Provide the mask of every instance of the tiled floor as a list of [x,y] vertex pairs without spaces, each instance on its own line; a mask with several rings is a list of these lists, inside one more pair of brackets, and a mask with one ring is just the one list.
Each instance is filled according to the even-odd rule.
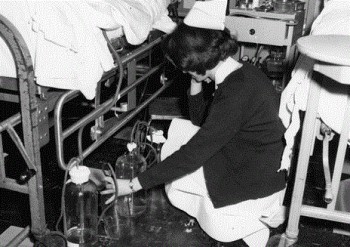
[[[178,247],[191,246],[195,247],[218,246],[247,247],[242,240],[226,244],[215,242],[202,232],[198,224],[184,213],[171,206],[164,195],[162,187],[151,190],[150,195],[150,206],[144,215],[137,219],[130,222],[131,227],[128,235],[116,242],[112,243],[104,237],[105,233],[101,230],[100,240],[97,246],[109,246],[142,247],[146,246],[155,247],[159,246],[164,247]],[[333,227],[343,227],[335,223],[301,217],[299,239],[295,246],[304,247],[320,246],[325,247],[346,247],[350,246],[350,237],[345,235],[333,234]],[[0,190],[0,232],[4,231],[8,226],[13,225],[24,227],[28,224],[30,219],[29,215],[28,200],[28,196],[4,190]],[[60,207],[60,196],[62,187],[63,173],[57,166],[54,161],[48,160],[44,168],[45,200],[48,228],[54,231],[56,222],[58,218]],[[85,164],[91,166],[101,161],[113,163],[120,154],[114,150],[122,150],[119,148],[126,143],[115,138],[111,138],[94,153],[89,158]],[[312,204],[322,204],[322,192],[317,184],[317,169],[310,171],[309,182],[306,189],[305,196],[305,202]],[[285,229],[285,224],[275,229],[271,229],[271,237],[283,233]]]

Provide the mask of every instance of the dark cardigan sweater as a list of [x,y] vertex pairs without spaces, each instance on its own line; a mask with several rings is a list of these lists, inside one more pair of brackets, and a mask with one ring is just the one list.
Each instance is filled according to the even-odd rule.
[[[139,180],[143,188],[147,189],[160,184],[167,183],[190,173],[203,166],[204,174],[209,195],[215,208],[237,203],[245,200],[265,197],[279,191],[285,187],[284,173],[278,173],[283,147],[283,135],[285,130],[278,116],[278,98],[268,78],[257,68],[249,64],[244,64],[241,68],[229,74],[216,90],[207,115],[200,129],[189,142],[163,161],[139,175]],[[193,96],[189,96],[189,109],[192,122],[198,126],[202,122],[205,105],[202,92]]]

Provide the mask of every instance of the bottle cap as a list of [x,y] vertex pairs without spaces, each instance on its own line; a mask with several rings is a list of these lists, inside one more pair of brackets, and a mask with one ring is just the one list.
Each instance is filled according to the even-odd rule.
[[70,178],[71,176],[71,181],[76,184],[81,184],[86,182],[89,180],[90,172],[89,168],[85,166],[73,166],[69,172]]
[[151,133],[151,137],[149,134],[147,137],[147,138],[149,141],[153,141],[153,143],[160,144],[160,143],[164,143],[166,140],[164,136],[164,132],[161,130],[156,130]]
[[133,151],[137,146],[136,143],[132,142],[131,142],[127,144],[127,148],[129,152]]

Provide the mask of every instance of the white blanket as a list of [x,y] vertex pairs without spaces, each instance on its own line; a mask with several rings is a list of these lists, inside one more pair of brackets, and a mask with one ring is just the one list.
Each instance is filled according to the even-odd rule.
[[[89,99],[95,98],[95,91],[97,83],[101,78],[102,74],[114,67],[113,59],[108,49],[102,30],[113,31],[122,29],[129,43],[136,45],[145,41],[151,29],[156,28],[168,33],[176,26],[167,15],[167,0],[110,0],[90,1],[86,0],[62,1],[5,1],[1,2],[0,14],[4,16],[18,28],[26,43],[32,56],[37,83],[42,86],[64,89],[79,90]],[[13,61],[3,61],[6,53],[3,46],[0,50],[0,64],[6,63],[13,64]],[[0,76],[13,76],[13,71],[6,71],[2,69]],[[13,66],[6,66],[7,70]]]
[[[291,156],[293,148],[295,136],[300,127],[299,110],[305,111],[306,107],[309,88],[314,61],[306,56],[301,55],[293,71],[291,79],[281,96],[281,101],[279,115],[287,130],[285,134],[286,144],[281,164],[281,169],[289,169],[291,161]],[[312,25],[311,35],[320,35],[331,34],[350,35],[350,1],[346,0],[331,0],[326,3],[324,8]],[[323,122],[335,131],[339,133],[342,125],[346,103],[346,92],[343,85],[333,82],[324,84],[320,94],[320,101],[318,113]]]

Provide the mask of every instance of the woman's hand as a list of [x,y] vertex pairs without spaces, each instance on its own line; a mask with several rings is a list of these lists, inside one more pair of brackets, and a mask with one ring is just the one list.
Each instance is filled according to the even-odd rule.
[[[138,178],[134,178],[131,182],[129,179],[116,179],[117,183],[117,196],[122,196],[130,194],[139,190],[143,188],[139,182]],[[105,195],[109,194],[116,193],[115,188],[114,179],[113,181],[112,177],[107,176],[109,177],[105,177],[106,185],[106,189],[102,191],[101,190],[101,195]],[[111,203],[115,199],[115,195],[113,195],[104,203],[107,204]]]
[[202,82],[199,82],[192,78],[191,80],[190,89],[190,95],[195,95],[201,92],[202,90]]
[[142,188],[137,177],[132,180],[124,179],[117,179],[118,192],[118,196],[121,196],[130,194],[142,189]]

